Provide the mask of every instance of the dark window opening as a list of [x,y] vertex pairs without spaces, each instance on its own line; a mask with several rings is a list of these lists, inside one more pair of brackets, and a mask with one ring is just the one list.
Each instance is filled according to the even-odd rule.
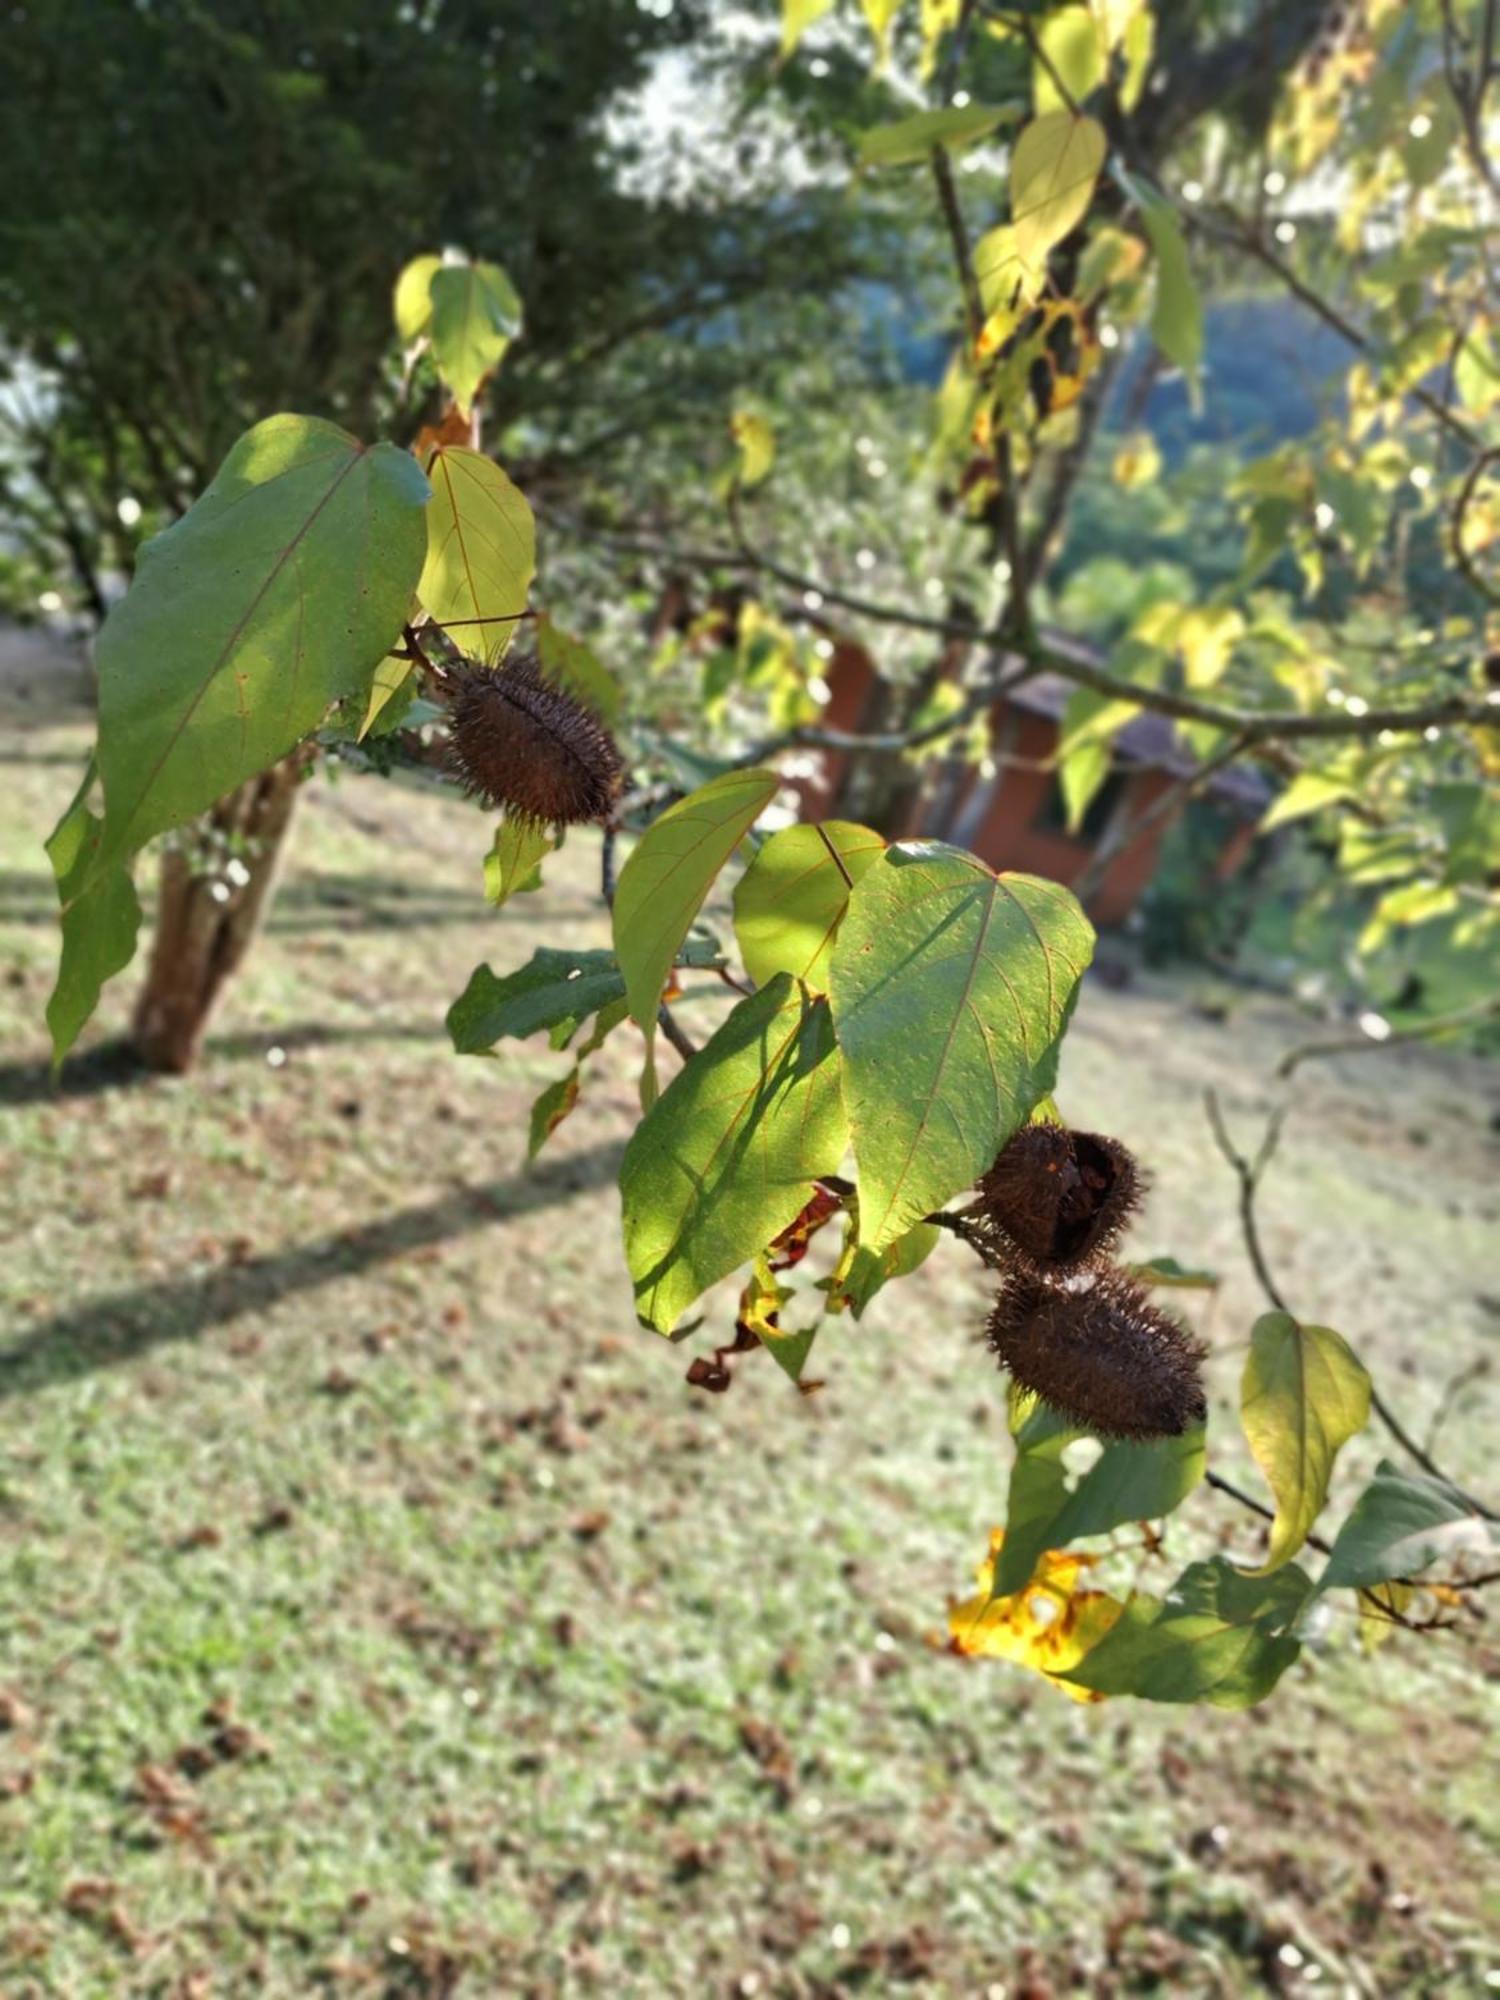
[[[1078,833],[1071,836],[1091,845],[1097,842],[1112,819],[1123,798],[1132,776],[1131,772],[1116,768],[1111,771],[1090,802]],[[1060,783],[1055,779],[1047,787],[1033,824],[1035,831],[1056,835],[1068,835],[1066,808]]]

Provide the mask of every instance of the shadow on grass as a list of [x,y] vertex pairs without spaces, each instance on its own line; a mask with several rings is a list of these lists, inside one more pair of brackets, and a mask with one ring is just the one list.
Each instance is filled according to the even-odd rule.
[[[332,929],[399,929],[433,927],[456,922],[483,921],[486,908],[478,891],[411,886],[379,876],[317,872],[298,877],[280,886],[265,925],[270,934],[290,935]],[[52,877],[41,872],[0,871],[0,922],[28,926],[54,926],[57,921],[57,897]]]
[[396,1258],[490,1225],[548,1207],[615,1180],[624,1143],[611,1141],[494,1183],[458,1187],[442,1197],[277,1253],[256,1257],[201,1276],[185,1276],[115,1292],[51,1316],[0,1349],[0,1400],[71,1382],[100,1369],[127,1363],[166,1343],[193,1338],[240,1315],[267,1311],[287,1297],[357,1274]]
[[[117,1039],[102,1043],[70,1058],[56,1077],[47,1062],[0,1063],[0,1108],[86,1099],[111,1091],[181,1081],[152,1072],[143,1064],[129,1040]],[[212,1035],[204,1043],[203,1062],[263,1058],[274,1046],[290,1054],[324,1046],[447,1038],[441,1018],[430,1021],[357,1026],[315,1023]]]

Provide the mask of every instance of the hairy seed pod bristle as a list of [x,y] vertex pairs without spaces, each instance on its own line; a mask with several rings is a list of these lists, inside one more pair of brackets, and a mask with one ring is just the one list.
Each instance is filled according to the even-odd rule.
[[1040,1268],[1063,1271],[1101,1260],[1118,1240],[1140,1201],[1143,1180],[1132,1154],[1120,1142],[1105,1135],[1077,1132],[1049,1124],[1034,1124],[1017,1131],[976,1186],[979,1212],[992,1231]]
[[467,663],[448,672],[452,690],[449,717],[452,760],[470,792],[490,806],[540,824],[576,824],[607,819],[620,792],[624,765],[613,738],[587,706],[545,677],[534,657],[527,656],[493,670]]
[[1192,1333],[1151,1305],[1143,1290],[1119,1270],[1111,1269],[1058,1283],[1027,1274],[1014,1275],[1001,1287],[986,1325],[988,1343],[1015,1381],[1085,1429],[1107,1438],[1141,1440],[1178,1435],[1206,1420],[1207,1406],[1200,1371],[1205,1349]]

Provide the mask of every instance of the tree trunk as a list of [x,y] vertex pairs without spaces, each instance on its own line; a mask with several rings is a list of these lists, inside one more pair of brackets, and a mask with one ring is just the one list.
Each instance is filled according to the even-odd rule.
[[163,854],[155,931],[149,967],[133,1021],[133,1041],[140,1057],[152,1070],[180,1074],[192,1068],[218,994],[245,954],[267,912],[299,785],[311,759],[305,746],[219,801],[205,818],[206,842],[197,854],[176,847]]

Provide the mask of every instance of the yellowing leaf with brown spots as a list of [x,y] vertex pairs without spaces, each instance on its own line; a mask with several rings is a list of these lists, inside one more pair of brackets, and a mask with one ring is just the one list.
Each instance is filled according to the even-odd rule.
[[1078,1665],[1113,1626],[1123,1610],[1121,1602],[1104,1592],[1078,1587],[1093,1563],[1086,1555],[1048,1551],[1042,1555],[1027,1585],[1010,1596],[996,1597],[990,1595],[996,1563],[1004,1542],[1004,1530],[992,1530],[989,1556],[977,1569],[979,1594],[953,1607],[948,1615],[952,1649],[964,1655],[1004,1659],[1042,1674],[1076,1702],[1096,1702],[1105,1696],[1055,1679]]

